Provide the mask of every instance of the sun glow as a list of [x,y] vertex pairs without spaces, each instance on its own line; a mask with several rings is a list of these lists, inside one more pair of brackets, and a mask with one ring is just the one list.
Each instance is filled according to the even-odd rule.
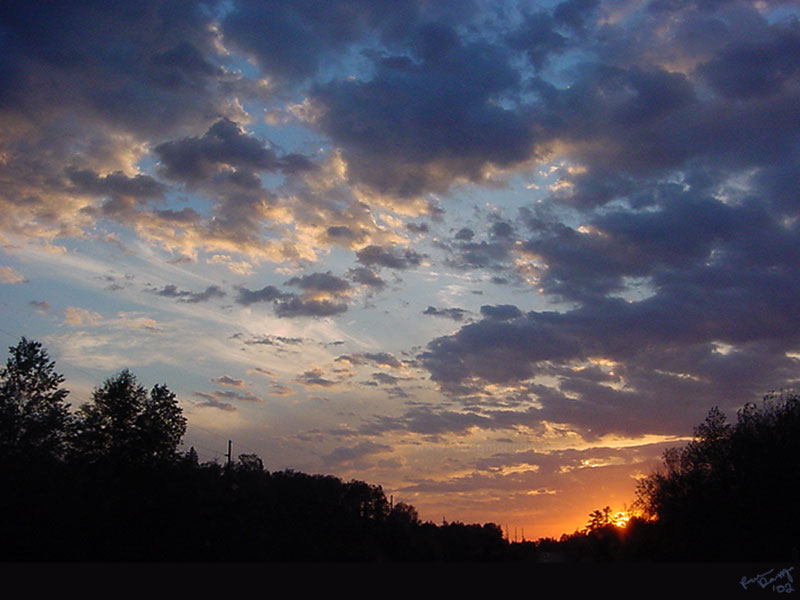
[[630,520],[630,515],[624,512],[619,512],[615,517],[613,521],[613,525],[619,528],[626,528]]

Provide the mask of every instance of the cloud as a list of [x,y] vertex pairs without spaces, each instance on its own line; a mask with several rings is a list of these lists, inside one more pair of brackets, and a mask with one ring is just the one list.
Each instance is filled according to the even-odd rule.
[[263,345],[276,346],[280,347],[286,345],[297,345],[306,342],[305,338],[268,335],[251,338],[244,341],[244,343],[248,345]]
[[180,300],[191,303],[196,303],[205,302],[213,298],[221,298],[226,296],[225,292],[215,285],[210,285],[203,292],[190,294],[187,298]]
[[[511,240],[505,239],[496,239],[491,241],[483,240],[479,242],[469,241],[461,241],[454,246],[453,251],[456,256],[447,258],[447,264],[452,267],[460,269],[481,269],[502,270],[506,268],[512,257],[513,244]],[[465,235],[460,239],[466,239]]]
[[236,302],[242,305],[247,306],[259,302],[270,302],[284,298],[288,295],[275,286],[269,285],[259,290],[252,291],[244,287],[238,287],[239,293]]
[[8,266],[0,266],[0,283],[11,284],[24,283],[28,281],[21,275],[12,267]]
[[238,410],[237,406],[231,402],[262,403],[263,399],[250,392],[240,392],[232,390],[216,390],[210,393],[202,392],[194,392],[194,395],[204,400],[198,406],[216,408],[228,412],[233,412]]
[[[132,214],[132,209],[150,199],[163,200],[167,187],[139,169],[139,160],[162,139],[208,123],[210,118],[240,115],[228,95],[248,88],[242,76],[221,66],[209,13],[193,1],[165,8],[159,0],[144,0],[136,10],[84,2],[54,5],[50,3],[4,3],[2,18],[5,34],[0,91],[0,125],[4,132],[0,148],[0,209],[0,230],[45,243],[55,237],[78,237],[92,230],[96,218],[112,218],[129,224],[152,213]],[[109,198],[100,205],[96,198]]]
[[290,387],[282,384],[274,383],[270,388],[270,394],[274,396],[287,396],[292,395],[295,391]]
[[354,365],[373,364],[397,369],[402,368],[403,364],[397,357],[390,353],[386,352],[379,352],[375,353],[356,353],[341,355],[334,360],[337,361],[345,361]]
[[475,234],[474,231],[468,228],[462,228],[455,234],[454,238],[457,240],[468,241],[472,240]]
[[[75,113],[93,113],[110,121],[121,121],[128,126],[153,132],[167,129],[194,119],[204,112],[217,108],[214,86],[217,82],[234,80],[223,68],[214,65],[214,39],[209,27],[209,17],[196,2],[186,2],[166,10],[156,1],[145,0],[137,11],[87,3],[53,6],[46,2],[42,7],[12,3],[4,7],[4,18],[9,34],[4,63],[10,75],[0,93],[4,107],[26,105],[31,114],[54,113],[66,104]],[[128,52],[118,51],[123,44]],[[31,39],[40,40],[32,45]]]
[[324,373],[320,368],[314,368],[306,371],[296,377],[295,381],[309,386],[324,387],[328,387],[336,385],[336,381],[326,379],[323,377]]
[[357,430],[363,435],[380,435],[393,431],[404,431],[422,435],[465,434],[475,427],[497,428],[488,417],[472,412],[461,412],[444,410],[438,411],[423,407],[409,409],[401,417],[376,416],[370,419]]
[[70,325],[82,325],[95,326],[101,324],[104,319],[99,313],[85,309],[70,306],[61,311],[64,316],[64,322]]
[[411,223],[407,223],[405,226],[408,231],[418,234],[423,233],[429,233],[429,226],[425,223]]
[[276,315],[283,318],[310,317],[326,317],[340,314],[348,310],[348,305],[344,300],[351,291],[350,283],[346,280],[334,275],[330,272],[322,273],[318,272],[291,278],[285,283],[302,289],[301,295],[289,292],[284,292],[275,286],[269,285],[255,292],[243,287],[239,287],[239,294],[236,302],[245,306],[258,302],[274,302],[273,307]]
[[87,194],[110,197],[118,200],[128,198],[136,200],[146,200],[162,198],[167,190],[166,186],[149,175],[137,174],[131,177],[120,171],[115,172],[105,175],[101,175],[88,169],[67,168],[66,175],[77,192]]
[[[607,486],[619,479],[626,480],[629,488],[632,470],[648,471],[654,467],[663,451],[675,443],[666,442],[618,448],[602,446],[586,449],[571,449],[541,452],[531,450],[512,453],[497,453],[487,458],[478,460],[471,473],[438,480],[422,480],[402,488],[406,492],[414,491],[427,494],[442,493],[466,493],[490,490],[503,491],[507,499],[514,490],[534,495],[557,495],[556,502],[563,502],[563,496],[580,497],[579,489],[586,493],[605,478]],[[522,470],[504,471],[512,466]]]
[[363,267],[357,267],[348,270],[348,276],[356,283],[379,291],[385,288],[387,284],[379,275],[370,269]]
[[35,301],[33,300],[29,302],[29,305],[35,308],[39,313],[44,314],[50,312],[51,308],[52,308],[48,301]]
[[277,377],[275,373],[266,369],[261,368],[257,367],[252,369],[248,369],[246,372],[249,374],[259,374],[268,377],[272,378]]
[[203,407],[216,408],[228,412],[234,412],[238,410],[233,404],[218,400],[215,395],[209,394],[202,392],[194,392],[194,395],[204,400],[196,405]]
[[302,296],[288,294],[274,305],[275,313],[278,317],[327,317],[343,313],[348,310],[348,305],[344,300],[350,293],[351,287],[348,281],[327,272],[325,273],[313,273],[289,279],[286,284],[298,287],[302,290]]
[[245,383],[243,380],[230,377],[231,376],[224,375],[210,381],[213,383],[216,383],[222,385],[238,388],[245,388]]
[[193,292],[179,289],[173,284],[167,284],[161,290],[155,289],[147,290],[162,297],[178,299],[180,302],[193,303],[197,303],[206,302],[212,299],[225,297],[226,293],[215,285],[208,286],[203,292]]
[[221,27],[226,43],[254,57],[262,71],[280,82],[301,82],[312,76],[326,65],[339,62],[346,55],[349,48],[374,35],[388,42],[402,40],[422,22],[442,20],[446,22],[457,22],[468,18],[473,12],[474,2],[463,2],[458,8],[413,0],[409,2],[365,2],[361,0],[349,0],[333,3],[305,3],[261,2],[242,0],[234,5],[224,18]]
[[216,254],[211,257],[206,261],[210,264],[220,264],[225,266],[238,275],[247,276],[252,274],[254,270],[253,266],[250,262],[244,261],[236,261],[231,256]]
[[699,72],[711,85],[715,91],[723,96],[738,99],[748,99],[779,94],[796,77],[798,70],[796,62],[790,59],[800,51],[800,27],[795,23],[780,23],[767,27],[760,38],[730,42],[715,57],[699,66]]
[[349,247],[362,244],[369,236],[369,231],[363,228],[347,225],[336,225],[326,227],[323,238],[329,243],[334,243]]
[[467,310],[460,308],[455,308],[439,309],[432,306],[429,306],[422,314],[430,316],[442,317],[451,319],[455,321],[462,321],[468,312]]
[[231,390],[219,391],[221,390],[216,390],[211,394],[216,398],[229,400],[242,401],[248,403],[260,403],[264,401],[262,398],[250,392],[239,392]]
[[380,246],[374,245],[369,245],[356,252],[357,261],[367,266],[374,266],[385,267],[395,269],[408,269],[412,267],[420,265],[424,256],[410,249],[404,249],[394,248],[386,249]]
[[[536,377],[558,377],[557,385],[530,387],[540,408],[532,409],[531,416],[540,420],[573,424],[590,437],[612,432],[634,435],[656,430],[661,433],[679,433],[701,419],[709,402],[732,408],[749,398],[760,396],[773,382],[795,377],[791,374],[795,360],[785,354],[800,343],[798,324],[772,316],[786,313],[754,288],[735,304],[724,288],[715,293],[708,287],[697,297],[686,287],[662,292],[638,302],[609,299],[562,313],[533,311],[509,320],[486,319],[465,326],[453,335],[436,338],[420,356],[421,363],[444,389],[460,395],[488,389],[490,385],[537,381]],[[604,381],[586,379],[583,369],[591,365],[609,365],[602,370]],[[721,349],[726,342],[732,349]]]
[[157,321],[149,317],[138,317],[133,313],[120,312],[118,315],[118,324],[124,328],[133,329],[142,329],[152,333],[162,333],[162,329]]
[[[419,358],[443,390],[465,402],[497,402],[496,386],[526,384],[531,395],[527,418],[568,424],[591,438],[611,432],[637,436],[649,430],[670,433],[684,431],[701,418],[708,404],[717,402],[731,410],[782,382],[787,386],[798,380],[791,370],[800,341],[798,323],[780,298],[797,298],[795,252],[797,204],[789,199],[786,174],[795,171],[789,142],[797,131],[785,110],[795,99],[797,70],[783,66],[796,42],[797,25],[785,21],[771,25],[744,4],[732,3],[701,13],[668,9],[675,21],[669,26],[683,42],[666,50],[655,40],[631,35],[635,25],[655,32],[655,13],[644,12],[608,31],[614,40],[598,50],[608,61],[588,61],[572,70],[570,87],[536,84],[540,98],[537,111],[547,125],[539,132],[559,144],[566,159],[554,172],[548,197],[522,216],[531,233],[514,245],[505,241],[524,234],[494,222],[485,241],[475,240],[472,230],[457,234],[449,264],[456,267],[508,269],[511,264],[547,297],[569,303],[557,313],[540,309],[526,313],[511,305],[481,307],[482,321],[464,326],[455,334],[434,339]],[[715,20],[714,35],[690,46],[690,32],[707,28]],[[749,66],[757,52],[765,56],[763,74]],[[736,24],[734,17],[750,19],[747,25]],[[732,81],[737,68],[743,69],[740,80]]]
[[386,373],[381,372],[377,372],[372,374],[372,378],[379,383],[385,385],[395,385],[404,378],[397,377]]
[[[260,187],[260,180],[254,175],[254,171],[280,171],[291,173],[312,168],[309,160],[297,154],[292,154],[281,157],[255,137],[245,133],[237,123],[227,119],[221,119],[212,125],[202,137],[188,137],[178,140],[163,143],[153,148],[162,166],[162,175],[170,179],[194,183],[212,180],[212,176],[220,176],[241,187]],[[226,166],[235,170],[225,171]]]
[[392,447],[382,444],[366,440],[354,446],[346,447],[338,447],[328,454],[323,456],[323,460],[326,465],[339,465],[352,462],[368,456],[392,451]]
[[519,308],[513,305],[482,305],[480,311],[484,317],[496,320],[505,320],[514,319],[522,316],[522,313]]
[[345,280],[333,275],[329,272],[323,273],[314,273],[289,279],[286,283],[300,288],[307,293],[319,293],[335,295],[339,295],[347,293],[350,289],[350,284]]
[[506,239],[511,238],[514,232],[514,228],[511,224],[504,221],[497,221],[490,227],[489,232],[491,237],[495,238]]
[[278,317],[294,318],[297,317],[323,317],[334,316],[345,312],[349,309],[346,303],[332,301],[327,299],[323,300],[305,299],[298,297],[291,297],[293,298],[276,303],[275,308],[275,312]]
[[[558,21],[551,14],[543,12],[530,13],[525,16],[525,20],[515,32],[509,36],[510,46],[516,50],[523,52],[534,67],[541,69],[550,58],[564,52],[568,47],[568,38],[558,32]],[[565,15],[563,9],[560,14]]]
[[398,198],[409,198],[429,192],[444,193],[457,181],[484,182],[493,168],[511,168],[532,158],[535,136],[533,124],[525,110],[494,101],[498,98],[512,98],[520,84],[519,74],[510,66],[511,53],[501,45],[465,39],[450,25],[431,23],[418,28],[412,54],[375,57],[372,78],[367,80],[333,81],[315,86],[310,97],[321,108],[316,126],[343,149],[350,181]]

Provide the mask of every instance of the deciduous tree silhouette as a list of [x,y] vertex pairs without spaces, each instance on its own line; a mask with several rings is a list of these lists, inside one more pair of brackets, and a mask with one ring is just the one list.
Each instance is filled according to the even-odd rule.
[[164,385],[155,385],[149,394],[137,381],[134,375],[126,369],[115,376],[106,380],[103,385],[95,389],[91,401],[78,409],[76,445],[78,451],[85,457],[95,460],[104,458],[128,463],[162,461],[177,458],[177,449],[186,430],[186,421],[173,393]]
[[695,437],[686,447],[666,451],[662,468],[640,481],[637,489],[637,503],[648,516],[657,520],[659,537],[666,558],[689,560],[788,560],[800,536],[800,516],[790,490],[800,488],[800,467],[795,460],[800,450],[800,397],[793,392],[767,395],[760,408],[754,404],[747,404],[739,411],[736,425],[728,424],[723,413],[717,408],[712,409],[703,423],[695,429]]
[[3,458],[16,460],[21,455],[31,458],[41,457],[62,458],[66,448],[70,421],[69,405],[65,401],[68,391],[60,387],[64,380],[63,376],[55,372],[55,365],[40,343],[23,337],[17,345],[9,348],[10,355],[5,366],[0,373],[0,452]]
[[[381,487],[355,480],[345,482],[330,475],[309,475],[288,470],[270,474],[256,454],[240,454],[237,464],[224,467],[215,462],[200,464],[194,448],[183,454],[176,452],[187,425],[174,394],[164,385],[156,385],[148,392],[128,369],[116,374],[94,390],[91,399],[70,417],[60,376],[41,345],[23,338],[0,373],[0,442],[5,460],[0,460],[0,481],[11,493],[0,494],[0,560],[112,560],[135,561],[162,560],[338,560],[504,560],[508,546],[499,527],[491,524],[479,525],[421,523],[416,508],[401,501],[391,507]],[[49,457],[63,452],[63,460],[23,460],[30,448],[42,449]]]
[[170,460],[176,457],[178,448],[186,431],[187,422],[177,401],[175,394],[168,389],[166,385],[156,384],[146,399],[140,416],[137,420],[137,425],[140,433],[141,455],[149,460]]
[[397,502],[391,509],[388,518],[394,522],[409,526],[419,525],[420,523],[418,512],[415,507],[404,502]]

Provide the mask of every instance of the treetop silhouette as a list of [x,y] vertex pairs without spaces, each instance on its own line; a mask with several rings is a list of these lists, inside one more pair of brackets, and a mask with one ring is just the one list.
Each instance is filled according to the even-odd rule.
[[40,343],[23,337],[18,344],[9,348],[9,357],[4,368],[0,372],[0,453],[7,459],[23,454],[30,456],[62,458],[66,449],[71,417],[66,399],[69,392],[61,387],[65,377],[55,372],[55,364]]
[[694,439],[683,448],[665,451],[663,465],[655,472],[640,481],[636,491],[638,507],[658,524],[665,555],[704,560],[764,560],[772,558],[787,559],[797,547],[800,536],[800,516],[791,490],[800,489],[800,466],[796,461],[800,448],[800,396],[791,390],[766,395],[760,407],[750,402],[738,411],[736,423],[731,424],[717,407],[711,409],[704,422],[695,429]]
[[91,401],[78,408],[76,445],[79,452],[92,459],[104,458],[131,463],[169,460],[177,456],[178,449],[186,429],[186,421],[174,395],[165,385],[155,385],[149,393],[137,381],[135,376],[126,368],[94,390]]

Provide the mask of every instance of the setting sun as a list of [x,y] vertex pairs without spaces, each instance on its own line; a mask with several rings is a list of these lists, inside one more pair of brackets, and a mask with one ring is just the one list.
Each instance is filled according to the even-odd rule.
[[613,524],[617,527],[622,528],[626,528],[631,518],[629,514],[623,512],[617,514],[614,519]]

